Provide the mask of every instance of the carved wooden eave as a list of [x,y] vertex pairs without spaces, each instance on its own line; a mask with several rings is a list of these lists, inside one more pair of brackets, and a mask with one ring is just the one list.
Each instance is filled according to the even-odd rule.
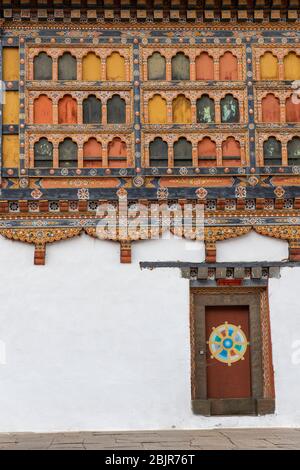
[[[124,263],[131,263],[131,251],[132,243],[141,240],[151,239],[151,235],[150,230],[143,228],[132,231],[128,223],[126,231],[123,227],[117,227],[116,231],[112,234],[97,230],[96,226],[91,227],[40,228],[0,228],[0,235],[8,239],[25,243],[32,244],[35,246],[35,264],[45,264],[46,247],[48,243],[52,243],[76,237],[83,233],[100,240],[117,241],[120,245],[120,261]],[[266,236],[288,241],[290,249],[290,260],[296,262],[300,260],[300,226],[259,226],[247,225],[249,226],[229,226],[205,227],[202,240],[206,248],[206,261],[212,263],[216,262],[216,243],[221,241],[239,237],[248,234],[252,230],[259,234]],[[167,230],[161,224],[155,238],[159,238]],[[191,240],[195,240],[195,234],[183,233],[182,231],[181,236]],[[178,229],[171,227],[170,232],[174,234],[178,233]]]
[[2,0],[2,18],[9,20],[13,19],[22,21],[31,20],[41,21],[46,20],[61,22],[62,21],[76,21],[93,22],[101,20],[129,23],[134,21],[150,23],[154,21],[165,23],[186,21],[192,23],[202,21],[208,23],[215,21],[227,23],[231,21],[245,22],[249,21],[260,22],[268,21],[272,22],[286,20],[292,22],[298,20],[299,10],[299,4],[297,0],[182,0],[141,0],[129,1],[109,0],[84,0],[80,1],[74,0],[69,1],[43,0],[22,1],[14,0]]

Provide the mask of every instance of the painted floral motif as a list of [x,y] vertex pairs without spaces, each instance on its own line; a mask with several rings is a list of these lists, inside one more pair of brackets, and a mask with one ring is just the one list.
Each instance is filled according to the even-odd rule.
[[32,198],[36,199],[40,199],[43,193],[38,189],[34,189],[31,193]]
[[157,191],[157,198],[160,200],[169,198],[168,197],[168,188],[159,188]]
[[279,186],[275,188],[274,193],[277,196],[275,197],[282,198],[284,196],[285,192],[285,190],[280,186]]
[[80,200],[88,200],[89,198],[89,189],[87,188],[80,188],[77,193],[79,201]]
[[246,198],[247,193],[246,188],[245,186],[239,185],[238,185],[235,190],[235,196],[238,198]]
[[202,187],[200,188],[198,188],[195,192],[197,196],[198,199],[205,199],[205,197],[206,197],[208,193],[206,189]]
[[244,359],[247,348],[249,344],[245,334],[240,325],[238,326],[225,322],[225,323],[213,328],[213,329],[208,342],[211,358],[219,361],[230,366],[234,363]]

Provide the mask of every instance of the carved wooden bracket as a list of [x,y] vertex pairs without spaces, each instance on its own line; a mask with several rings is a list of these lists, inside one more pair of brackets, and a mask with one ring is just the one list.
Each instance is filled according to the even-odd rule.
[[57,228],[49,229],[39,228],[37,229],[1,229],[0,234],[6,238],[11,240],[18,241],[35,245],[34,262],[35,265],[44,265],[45,263],[46,247],[47,243],[51,243],[62,240],[68,239],[80,235],[82,228]]

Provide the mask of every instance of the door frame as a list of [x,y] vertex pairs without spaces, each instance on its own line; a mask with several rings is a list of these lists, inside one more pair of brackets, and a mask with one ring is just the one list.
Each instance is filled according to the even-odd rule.
[[[275,407],[274,377],[272,361],[272,353],[267,289],[263,287],[216,287],[208,288],[190,288],[190,321],[191,343],[191,375],[192,397],[192,409],[195,414],[208,415],[260,415],[274,413]],[[245,305],[249,307],[250,349],[251,387],[252,394],[251,398],[231,399],[208,399],[207,394],[206,359],[206,345],[205,314],[206,306],[231,306]],[[204,354],[199,353],[204,350]]]

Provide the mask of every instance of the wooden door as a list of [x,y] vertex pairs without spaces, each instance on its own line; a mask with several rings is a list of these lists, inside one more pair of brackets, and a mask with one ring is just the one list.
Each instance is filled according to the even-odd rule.
[[251,398],[251,387],[250,345],[248,345],[250,332],[249,323],[249,306],[207,306],[205,310],[206,336],[207,345],[206,354],[207,361],[206,365],[207,371],[207,399],[244,398]]

